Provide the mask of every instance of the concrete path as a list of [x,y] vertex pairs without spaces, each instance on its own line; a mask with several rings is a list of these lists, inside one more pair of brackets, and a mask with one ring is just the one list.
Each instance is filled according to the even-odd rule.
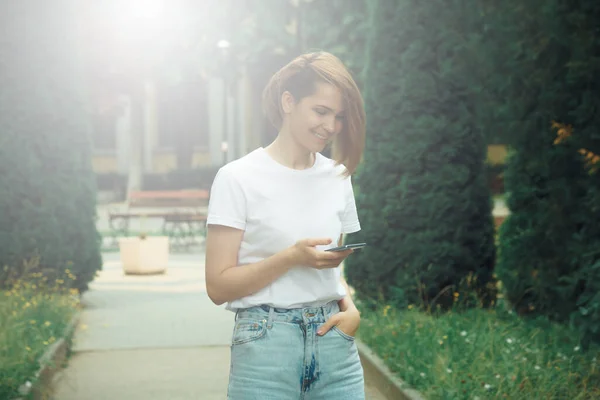
[[[56,376],[54,400],[186,400],[190,399],[225,400],[229,368],[229,348],[233,319],[233,313],[213,304],[206,295],[204,279],[204,254],[171,254],[167,274],[151,276],[127,276],[123,274],[118,253],[104,254],[105,267],[82,298],[84,309],[74,340],[73,354],[66,369]],[[383,396],[368,384],[367,400],[384,400]]]

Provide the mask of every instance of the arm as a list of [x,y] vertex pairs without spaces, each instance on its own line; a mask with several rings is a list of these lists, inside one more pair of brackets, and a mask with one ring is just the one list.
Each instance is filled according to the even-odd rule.
[[[345,333],[351,336],[355,336],[360,324],[360,313],[353,302],[348,285],[342,275],[340,281],[346,290],[346,296],[337,302],[340,308],[340,312],[330,317],[319,329],[317,333],[320,335],[324,335],[334,326],[336,326]],[[343,238],[341,235],[338,242],[338,246],[342,245]]]
[[219,225],[209,225],[207,230],[206,247],[206,262],[205,277],[208,296],[215,304],[220,305],[226,302],[252,294],[262,289],[288,271],[293,265],[292,256],[288,249],[256,263],[246,265],[241,268],[237,268],[237,256],[244,231]]
[[218,305],[253,294],[262,289],[290,270],[293,266],[302,265],[319,269],[337,267],[341,262],[351,251],[332,253],[316,250],[314,246],[331,244],[331,239],[314,238],[301,240],[294,245],[258,262],[241,266],[238,266],[238,254],[244,232],[243,230],[225,226],[210,224],[207,229],[205,278],[208,295],[213,302]]
[[350,290],[346,281],[343,276],[341,278],[340,276],[340,281],[345,288],[346,290],[346,296],[338,302],[341,311],[354,311],[358,312],[358,310],[355,305],[352,299],[351,295]]
[[[345,278],[341,274],[340,279],[341,284],[344,286],[346,292],[346,296],[338,302],[341,311],[355,310],[357,313],[358,311],[352,299],[350,290]],[[340,235],[338,242],[338,246],[343,246],[343,235]]]

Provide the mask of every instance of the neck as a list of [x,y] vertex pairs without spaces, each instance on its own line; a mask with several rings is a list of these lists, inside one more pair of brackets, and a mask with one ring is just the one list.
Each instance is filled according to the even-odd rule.
[[316,155],[305,148],[295,141],[291,134],[283,130],[282,130],[274,141],[268,146],[265,149],[273,159],[287,167],[300,170],[310,168],[314,164]]

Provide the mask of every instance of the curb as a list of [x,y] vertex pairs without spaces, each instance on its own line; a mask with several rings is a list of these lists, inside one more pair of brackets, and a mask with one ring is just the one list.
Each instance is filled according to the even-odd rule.
[[70,322],[65,329],[62,338],[50,345],[38,360],[40,367],[34,376],[20,387],[20,397],[11,400],[23,400],[27,399],[38,400],[48,399],[48,392],[54,376],[62,367],[62,365],[66,358],[70,346],[70,342],[74,333],[80,317],[80,311],[76,311]]
[[366,345],[357,338],[355,341],[357,345],[366,380],[367,378],[374,383],[376,388],[389,400],[426,400],[418,391],[406,387],[409,386],[399,378],[393,374],[380,358]]

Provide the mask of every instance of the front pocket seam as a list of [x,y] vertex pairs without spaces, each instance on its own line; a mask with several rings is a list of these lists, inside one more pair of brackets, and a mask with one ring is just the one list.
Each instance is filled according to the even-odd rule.
[[243,339],[235,340],[237,326],[234,330],[232,345],[239,345],[251,342],[259,339],[265,335],[266,331],[265,327],[265,323],[264,321],[260,321],[255,323],[260,324],[260,332],[256,335],[251,336]]
[[333,328],[332,329],[338,333],[341,337],[349,341],[354,341],[355,339],[354,337],[347,334],[340,330],[337,326],[333,326]]

